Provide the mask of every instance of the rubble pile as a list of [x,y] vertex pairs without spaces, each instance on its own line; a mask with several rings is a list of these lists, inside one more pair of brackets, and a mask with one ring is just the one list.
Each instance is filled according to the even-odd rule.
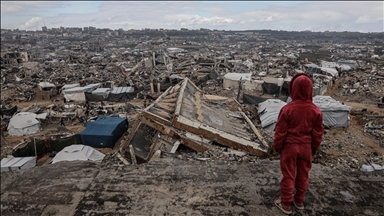
[[[274,132],[262,129],[257,104],[268,99],[279,99],[289,103],[288,83],[293,75],[304,72],[313,77],[314,95],[328,95],[340,102],[356,102],[359,106],[376,104],[379,98],[384,96],[384,74],[382,49],[383,38],[381,33],[351,34],[330,32],[326,33],[270,31],[223,31],[203,29],[197,30],[118,30],[87,28],[63,28],[40,31],[2,30],[1,57],[1,102],[4,107],[20,106],[18,112],[30,112],[40,116],[41,134],[55,138],[74,134],[85,128],[87,123],[95,120],[102,116],[128,118],[130,134],[117,143],[119,151],[107,155],[106,160],[117,160],[124,163],[147,162],[163,154],[187,159],[232,161],[252,163],[266,157],[276,160],[276,155],[269,155]],[[317,157],[318,162],[326,166],[357,170],[368,159],[376,163],[383,163],[383,153],[381,148],[383,137],[382,111],[357,113],[356,109],[351,109],[352,121],[348,128],[327,128],[322,150]],[[2,129],[6,128],[11,116],[2,115]],[[20,140],[4,135],[11,145],[20,144]],[[366,138],[375,143],[368,146]],[[356,134],[355,127],[362,133]]]

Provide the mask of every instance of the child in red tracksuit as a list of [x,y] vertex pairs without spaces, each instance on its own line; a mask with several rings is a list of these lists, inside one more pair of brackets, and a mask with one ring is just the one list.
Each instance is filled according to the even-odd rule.
[[[289,89],[292,101],[283,107],[280,111],[276,125],[275,132],[274,141],[272,146],[274,150],[280,154],[280,166],[283,177],[280,183],[281,196],[274,200],[277,207],[287,214],[291,214],[291,203],[293,202],[297,209],[301,210],[304,209],[304,196],[309,184],[309,174],[312,164],[312,156],[318,151],[322,138],[324,132],[324,128],[322,124],[322,113],[318,107],[312,102],[312,82],[309,76],[303,72],[294,76],[289,84]],[[293,188],[297,190],[293,196]]]

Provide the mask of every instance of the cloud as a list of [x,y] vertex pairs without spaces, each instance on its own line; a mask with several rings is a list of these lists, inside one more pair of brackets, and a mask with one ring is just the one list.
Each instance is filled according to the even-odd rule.
[[269,17],[260,19],[260,22],[272,22],[273,20],[273,16],[267,16]]
[[[64,26],[65,27],[77,27],[91,26],[114,29],[122,28],[127,29],[158,28],[178,29],[182,28],[197,29],[202,28],[233,30],[272,29],[279,29],[284,28],[299,31],[311,28],[314,31],[332,30],[337,31],[354,31],[362,28],[365,32],[382,30],[383,12],[383,2],[321,2],[315,1],[280,4],[274,2],[270,2],[262,7],[249,7],[255,3],[251,2],[199,2],[195,1],[183,2],[170,1],[166,2],[132,1],[123,1],[115,2],[109,1],[96,3],[90,2],[77,3],[71,2],[1,2],[1,7],[2,26],[14,28],[21,26],[25,28],[33,28],[33,18],[40,17],[45,23],[48,28]],[[230,10],[235,6],[237,10]]]
[[32,18],[25,23],[24,25],[20,26],[20,29],[33,30],[37,27],[38,27],[40,20],[42,20],[42,18],[40,17],[35,17],[33,18]]
[[358,17],[355,21],[355,23],[359,24],[372,22],[373,19],[368,16],[369,15],[366,15]]

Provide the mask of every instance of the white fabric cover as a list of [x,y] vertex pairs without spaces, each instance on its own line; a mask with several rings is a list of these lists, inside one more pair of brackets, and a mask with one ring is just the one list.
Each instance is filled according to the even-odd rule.
[[36,166],[36,157],[16,157],[14,158],[3,158],[1,161],[1,172],[5,172],[10,171],[22,169],[27,169],[27,168]]
[[319,107],[323,114],[323,123],[325,126],[334,127],[348,127],[349,125],[349,111],[353,108],[350,106],[344,105],[330,97],[331,96],[322,96],[318,95],[312,98],[315,105]]
[[86,97],[85,99],[85,93],[83,92],[79,92],[77,93],[65,93],[64,96],[67,101],[85,101]]
[[101,162],[105,156],[106,155],[102,153],[89,146],[81,145],[72,145],[66,147],[62,150],[53,158],[52,163],[53,164],[62,161],[71,161],[80,160],[84,161],[89,160],[97,162]]
[[233,88],[231,87],[237,88],[239,85],[238,80],[239,82],[241,78],[242,81],[250,81],[251,79],[252,73],[227,73],[224,77],[223,83],[223,87],[226,88]]
[[278,99],[269,99],[259,104],[258,105],[258,112],[261,122],[261,126],[262,126],[264,130],[271,131],[275,129],[275,128],[279,113],[282,107],[284,107],[287,103]]
[[28,112],[20,112],[11,118],[7,130],[8,128],[8,134],[11,136],[23,136],[25,135],[37,133],[40,129],[40,122],[36,120],[36,114]]
[[132,87],[115,87],[113,88],[111,93],[114,94],[127,93],[134,92],[134,88]]

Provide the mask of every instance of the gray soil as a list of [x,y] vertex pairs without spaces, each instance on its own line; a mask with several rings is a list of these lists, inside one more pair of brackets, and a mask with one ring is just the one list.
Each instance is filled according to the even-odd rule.
[[[168,156],[137,166],[130,165],[124,166],[113,160],[101,163],[75,161],[44,165],[14,172],[1,173],[1,215],[116,215],[284,215],[273,205],[273,198],[279,194],[279,182],[281,178],[278,161],[263,160],[253,164],[230,162],[212,162],[182,159]],[[310,184],[305,201],[305,210],[299,211],[292,206],[293,215],[381,215],[384,211],[383,181],[384,171],[376,171],[369,173],[343,171],[338,169],[330,169],[315,163],[310,173]]]

